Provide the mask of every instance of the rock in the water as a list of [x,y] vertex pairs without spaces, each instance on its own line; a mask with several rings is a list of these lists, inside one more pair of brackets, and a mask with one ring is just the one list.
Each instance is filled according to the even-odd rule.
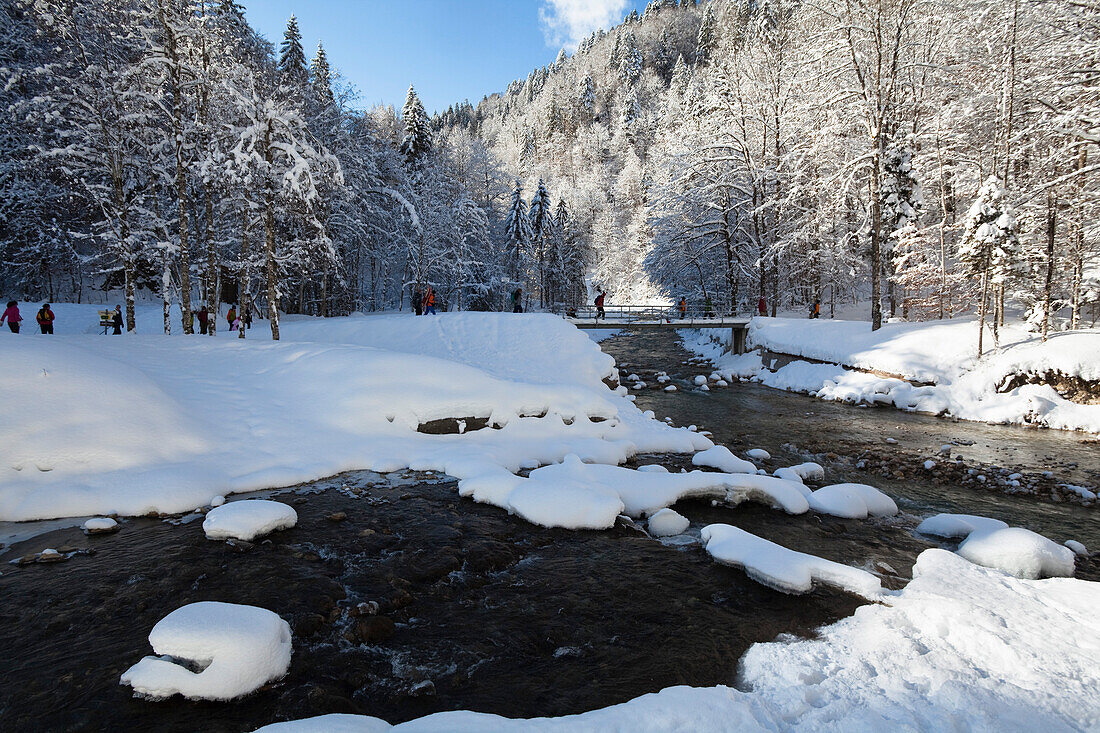
[[120,526],[116,520],[108,517],[97,517],[86,520],[82,526],[84,533],[88,535],[113,533],[119,530]]
[[384,616],[368,616],[359,618],[354,625],[354,634],[357,641],[363,644],[372,644],[386,641],[395,634],[395,625],[393,620]]

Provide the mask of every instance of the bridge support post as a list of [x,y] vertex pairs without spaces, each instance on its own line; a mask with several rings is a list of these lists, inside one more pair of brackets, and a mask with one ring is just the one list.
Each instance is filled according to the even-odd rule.
[[747,337],[747,328],[736,326],[731,329],[732,333],[731,344],[731,352],[737,355],[746,353]]

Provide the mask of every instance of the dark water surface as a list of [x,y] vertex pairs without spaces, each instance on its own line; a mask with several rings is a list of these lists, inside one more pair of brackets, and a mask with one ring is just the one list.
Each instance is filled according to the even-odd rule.
[[[87,538],[76,528],[56,529],[0,550],[0,730],[160,730],[248,731],[270,722],[336,712],[358,712],[398,722],[440,710],[467,709],[524,717],[585,712],[677,684],[734,684],[737,660],[749,645],[787,633],[812,636],[814,629],[850,614],[863,600],[825,587],[803,597],[786,596],[749,581],[741,571],[716,565],[696,545],[666,546],[625,525],[606,532],[547,530],[457,496],[454,481],[425,474],[357,472],[276,494],[299,512],[298,525],[254,545],[207,541],[198,520],[176,524],[149,518],[126,520],[118,534]],[[1063,434],[997,429],[881,410],[858,410],[746,384],[704,394],[682,386],[680,393],[644,392],[637,404],[683,424],[702,424],[732,448],[765,447],[781,466],[824,453],[828,480],[859,480],[877,485],[900,500],[902,517],[863,522],[811,515],[792,517],[756,504],[730,508],[696,500],[676,506],[693,521],[692,534],[709,522],[729,522],[787,546],[875,571],[889,588],[903,586],[918,552],[937,543],[911,532],[920,516],[942,510],[982,513],[1100,548],[1094,509],[919,479],[906,460],[953,438],[975,441],[961,452],[1007,465],[1082,473],[1097,469],[1092,449]],[[276,611],[294,627],[294,654],[288,677],[244,699],[227,703],[139,700],[117,682],[123,670],[151,651],[146,637],[154,624],[179,606],[202,599],[252,604]],[[644,334],[603,342],[629,372],[650,366],[686,378],[710,370],[682,366],[688,357],[671,334]],[[887,478],[851,465],[888,434],[899,441],[890,447],[913,477]],[[96,551],[58,564],[7,565],[24,553],[67,546]],[[640,457],[635,463],[660,462],[674,470],[689,464],[681,457]],[[1078,577],[1100,578],[1095,560],[1079,563]]]

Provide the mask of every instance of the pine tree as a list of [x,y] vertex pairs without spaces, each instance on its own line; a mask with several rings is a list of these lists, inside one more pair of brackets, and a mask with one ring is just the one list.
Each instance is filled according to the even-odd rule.
[[283,40],[280,45],[280,53],[277,67],[281,79],[286,82],[302,84],[308,77],[306,59],[296,17],[292,14],[288,20]]
[[714,7],[714,2],[708,2],[704,11],[697,37],[695,62],[696,66],[705,66],[710,62],[717,43],[717,24]]
[[414,88],[410,86],[402,112],[404,132],[400,147],[401,154],[405,157],[406,163],[410,168],[417,168],[422,162],[424,157],[430,152],[432,143],[430,126],[425,110]]
[[505,250],[506,267],[513,280],[517,282],[521,280],[521,270],[526,247],[530,239],[530,234],[526,203],[523,198],[522,184],[516,179],[509,208],[504,226],[504,233],[506,241]]
[[547,287],[546,269],[547,261],[547,237],[551,229],[553,220],[550,197],[542,179],[540,177],[535,195],[530,205],[528,214],[529,226],[529,235],[536,254],[538,270],[540,294],[540,305],[544,307],[547,305],[546,293]]
[[[963,236],[957,254],[959,262],[970,276],[980,276],[978,351],[979,358],[982,352],[983,333],[988,311],[991,288],[1004,283],[1010,273],[1012,259],[1017,243],[1015,213],[1011,205],[1007,202],[1005,189],[998,178],[991,176],[982,186],[966,217]],[[997,332],[996,319],[994,319],[994,334],[996,340]]]
[[318,101],[322,107],[334,103],[334,97],[331,87],[331,70],[323,46],[319,41],[316,55],[311,64],[312,78],[312,87]]
[[621,59],[618,68],[618,75],[621,80],[626,83],[632,83],[637,80],[641,74],[643,67],[643,57],[639,48],[633,32],[630,32],[627,37]]

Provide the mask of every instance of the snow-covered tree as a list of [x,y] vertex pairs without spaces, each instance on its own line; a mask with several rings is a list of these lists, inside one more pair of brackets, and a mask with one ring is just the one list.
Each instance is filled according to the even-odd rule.
[[[983,353],[983,335],[990,304],[991,287],[1003,284],[1010,274],[1017,241],[1015,212],[1006,199],[1006,192],[1001,181],[995,177],[990,177],[982,186],[965,219],[963,233],[957,255],[960,263],[970,275],[980,277],[978,355]],[[994,318],[994,337],[997,338],[997,326]]]

